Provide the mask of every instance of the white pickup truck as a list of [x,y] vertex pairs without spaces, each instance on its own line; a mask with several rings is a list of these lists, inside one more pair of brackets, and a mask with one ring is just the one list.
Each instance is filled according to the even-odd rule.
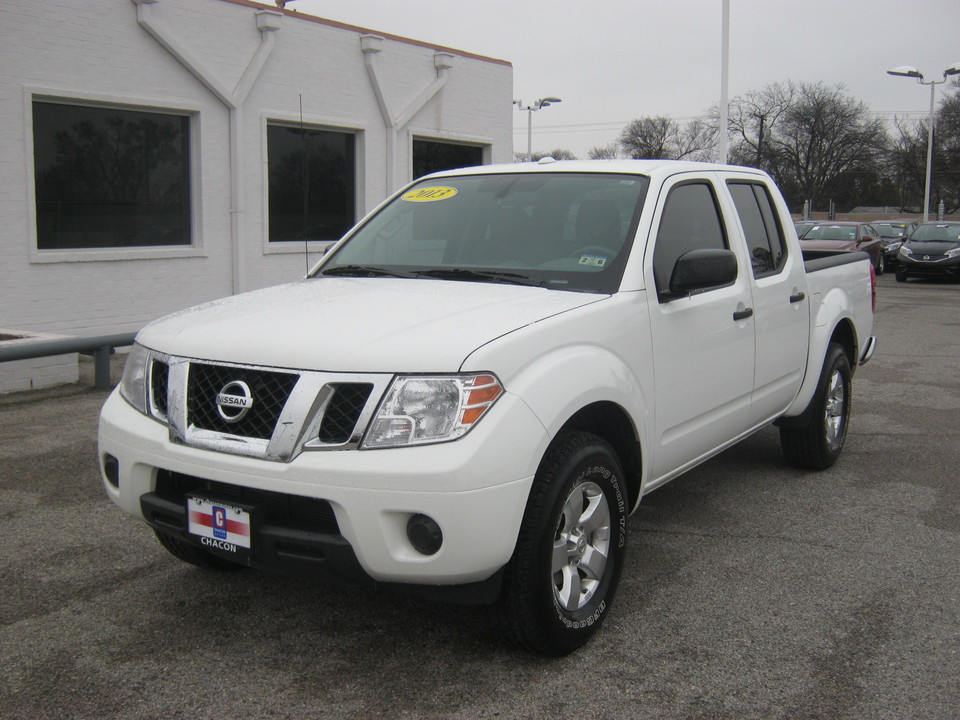
[[120,385],[101,410],[99,456],[106,492],[124,511],[148,522],[165,548],[182,560],[211,569],[250,567],[307,577],[402,585],[423,594],[461,602],[493,603],[508,640],[548,656],[568,653],[587,640],[609,612],[623,564],[629,516],[646,494],[770,423],[778,423],[786,460],[806,468],[825,469],[837,459],[848,431],[853,371],[873,354],[874,273],[865,253],[853,253],[804,262],[785,202],[766,173],[748,168],[669,161],[548,162],[472,168],[426,176],[393,195],[334,246],[303,280],[194,307],[151,323],[140,332]]

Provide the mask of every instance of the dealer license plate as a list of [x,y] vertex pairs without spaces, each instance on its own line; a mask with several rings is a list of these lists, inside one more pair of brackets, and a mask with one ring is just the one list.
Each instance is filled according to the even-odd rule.
[[250,513],[247,509],[228,503],[203,497],[187,496],[188,532],[200,538],[201,544],[212,549],[236,553],[245,553],[251,549],[251,524]]

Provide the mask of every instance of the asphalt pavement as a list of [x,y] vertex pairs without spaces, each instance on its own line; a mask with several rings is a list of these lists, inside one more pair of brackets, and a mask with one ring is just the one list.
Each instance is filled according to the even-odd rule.
[[394,593],[321,586],[262,574],[206,572],[177,561],[160,547],[147,527],[125,516],[107,498],[100,485],[96,456],[97,413],[107,394],[93,390],[90,366],[76,386],[0,396],[0,719],[242,718],[522,718],[845,719],[950,720],[960,713],[960,283],[924,280],[896,284],[891,273],[880,278],[877,355],[854,378],[854,414],[844,454],[834,468],[822,473],[802,472],[785,465],[775,429],[767,429],[644,499],[630,523],[630,547],[618,595],[604,628],[588,645],[566,658],[547,660],[516,651],[502,643],[485,608],[440,605]]

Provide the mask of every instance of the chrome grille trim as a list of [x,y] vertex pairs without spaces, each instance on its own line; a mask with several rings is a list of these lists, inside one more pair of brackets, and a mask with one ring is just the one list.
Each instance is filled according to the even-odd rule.
[[[165,355],[151,351],[150,372],[167,371],[167,400],[165,408],[162,403],[150,403],[150,413],[153,418],[167,425],[171,442],[186,446],[279,462],[289,462],[305,451],[328,451],[357,449],[381,399],[393,378],[393,374],[339,373],[308,371],[218,362]],[[292,374],[299,376],[285,401],[269,438],[251,437],[198,427],[189,420],[189,370],[194,363],[218,368],[246,373]],[[335,443],[320,440],[320,429],[327,411],[340,388],[351,385],[366,386],[358,392],[345,420],[341,412]],[[355,413],[357,417],[354,427],[349,431],[349,419]],[[148,378],[149,387],[153,387],[152,378]]]

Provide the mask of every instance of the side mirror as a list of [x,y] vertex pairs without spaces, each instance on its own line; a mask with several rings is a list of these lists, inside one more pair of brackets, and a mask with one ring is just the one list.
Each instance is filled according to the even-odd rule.
[[678,258],[671,275],[668,297],[662,298],[668,300],[688,295],[694,292],[729,285],[736,281],[738,274],[738,266],[735,254],[729,249],[699,249],[686,252]]

